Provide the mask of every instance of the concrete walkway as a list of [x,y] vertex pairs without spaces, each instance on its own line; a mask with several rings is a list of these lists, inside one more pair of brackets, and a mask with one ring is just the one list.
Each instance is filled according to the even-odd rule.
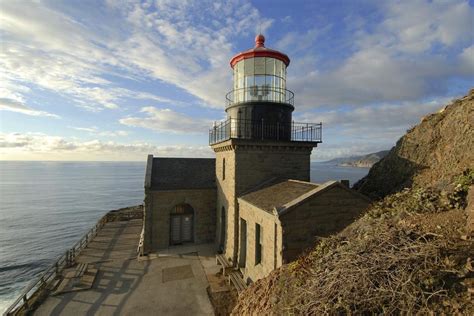
[[100,233],[78,257],[76,261],[87,263],[94,267],[99,269],[94,285],[88,290],[67,293],[56,296],[49,296],[36,311],[34,315],[215,315],[206,290],[208,284],[203,266],[209,271],[213,271],[218,268],[212,265],[214,255],[212,245],[184,247],[176,247],[143,260],[137,260],[136,252],[142,225],[142,220],[131,220],[131,221],[107,223]]

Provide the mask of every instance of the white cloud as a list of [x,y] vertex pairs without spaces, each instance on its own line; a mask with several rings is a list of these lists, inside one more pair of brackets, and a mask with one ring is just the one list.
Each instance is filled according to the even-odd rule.
[[86,132],[91,135],[103,136],[108,137],[112,137],[125,136],[129,135],[129,132],[121,130],[113,131],[100,131],[98,127],[94,126],[90,127],[69,127],[71,128],[78,131]]
[[264,32],[271,24],[272,20],[261,17],[258,11],[246,1],[215,3],[211,1],[159,1],[142,3],[136,2],[125,3],[112,1],[96,15],[77,17],[54,10],[54,4],[16,1],[4,2],[0,14],[0,24],[3,40],[0,55],[0,66],[7,80],[17,85],[30,83],[64,95],[88,110],[115,109],[122,98],[148,99],[159,102],[176,103],[169,99],[147,93],[134,92],[117,86],[109,76],[113,75],[139,80],[162,80],[181,88],[212,106],[221,108],[223,101],[223,92],[231,87],[228,60],[234,52],[229,41],[239,35],[255,32],[259,24]]
[[400,51],[412,53],[420,53],[429,50],[433,45],[440,44],[446,46],[452,46],[458,43],[469,43],[472,39],[472,26],[474,15],[473,9],[470,6],[468,1],[457,0],[451,1],[433,1],[417,0],[417,1],[385,2],[381,5],[385,12],[385,19],[381,25],[381,32],[375,35],[375,41],[381,41],[381,36],[385,36],[386,45],[396,49]]
[[459,57],[461,62],[461,66],[462,70],[466,72],[468,74],[474,74],[474,45],[471,45],[463,50]]
[[0,110],[2,110],[16,112],[32,116],[42,116],[56,118],[60,118],[58,115],[54,114],[44,111],[35,110],[27,106],[21,99],[1,98],[0,99]]
[[420,118],[429,113],[436,112],[449,102],[452,98],[442,98],[423,103],[413,102],[406,102],[398,104],[379,104],[371,106],[366,106],[347,109],[338,109],[314,113],[302,113],[297,116],[298,120],[311,121],[321,121],[328,128],[336,128],[340,129],[345,128],[360,128],[369,129],[379,128],[383,129],[394,128],[399,128],[404,129],[419,122]]
[[472,22],[474,18],[474,9],[465,1],[444,2],[440,1],[396,1],[376,3],[380,6],[381,22],[370,27],[365,23],[359,23],[351,38],[346,41],[353,44],[347,49],[351,53],[344,60],[334,63],[329,67],[323,67],[318,55],[311,51],[294,62],[289,69],[288,86],[295,91],[297,105],[304,109],[325,105],[331,106],[346,105],[363,105],[390,102],[416,101],[434,96],[446,95],[449,89],[448,84],[451,78],[465,79],[474,77],[474,67],[471,67],[473,57],[468,47],[458,57],[456,51],[462,50],[465,45],[472,43]]
[[430,113],[437,112],[450,102],[451,98],[439,98],[425,103],[407,102],[399,104],[380,104],[372,106],[342,108],[315,113],[309,112],[300,114],[294,119],[317,122],[322,121],[323,125],[323,142],[313,151],[313,160],[327,160],[332,158],[363,154],[388,149],[395,145],[396,140],[405,134],[406,130],[419,123],[422,118]]
[[[111,75],[122,76],[138,80],[135,69],[129,69],[126,61],[116,57],[107,45],[114,45],[113,34],[101,35],[97,29],[91,29],[69,16],[49,8],[44,4],[29,2],[4,2],[0,14],[0,25],[2,32],[2,48],[0,52],[0,68],[4,76],[3,81],[9,82],[9,86],[24,86],[29,83],[63,95],[73,100],[79,105],[90,110],[97,111],[104,108],[113,109],[118,107],[117,103],[123,98],[145,99],[170,103],[174,101],[153,94],[125,89],[117,86],[104,77]],[[23,92],[23,97],[28,94]]]
[[[188,1],[184,2],[168,1],[158,1],[151,5],[144,5],[137,4],[121,7],[121,11],[124,16],[131,24],[130,28],[132,33],[117,49],[117,55],[126,60],[132,65],[140,69],[149,76],[172,83],[204,101],[208,105],[215,107],[222,107],[223,101],[223,93],[231,87],[231,75],[228,64],[229,58],[235,53],[229,41],[238,35],[255,32],[259,25],[263,32],[271,25],[272,20],[261,17],[258,11],[245,1],[239,1],[220,4],[209,1]],[[154,5],[156,10],[150,10]]]
[[146,117],[127,117],[119,120],[120,123],[128,126],[139,127],[161,132],[184,133],[195,133],[199,134],[206,133],[212,123],[211,120],[193,117],[180,113],[174,111],[170,109],[160,109],[149,106],[141,109],[141,113],[145,113]]
[[212,157],[212,152],[208,146],[190,146],[186,145],[158,146],[147,143],[136,143],[126,144],[108,141],[108,142],[97,140],[85,141],[69,140],[62,137],[48,135],[40,133],[0,133],[0,159],[5,160],[111,160],[132,160],[145,161],[148,154],[165,157]]
[[311,28],[302,33],[294,31],[285,33],[275,44],[276,48],[290,55],[296,54],[302,52],[309,50],[313,47],[319,37],[324,34],[330,31],[332,27],[330,23],[321,28],[317,27]]

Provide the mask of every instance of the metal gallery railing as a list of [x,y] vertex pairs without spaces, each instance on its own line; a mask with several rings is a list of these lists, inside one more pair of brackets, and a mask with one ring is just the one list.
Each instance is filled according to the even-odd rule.
[[64,253],[35,280],[28,285],[4,313],[3,315],[14,315],[25,314],[42,295],[59,275],[60,276],[63,269],[74,265],[76,258],[79,254],[99,232],[107,222],[121,221],[126,220],[143,218],[143,211],[137,211],[123,212],[111,211],[98,220],[98,221],[83,237]]
[[253,120],[237,119],[231,118],[216,124],[209,130],[209,144],[211,145],[231,139],[267,140],[286,141],[309,142],[313,142],[322,143],[322,123],[296,123],[298,122],[285,123],[261,120],[257,121]]
[[247,102],[267,102],[284,103],[294,105],[294,93],[288,89],[272,87],[268,85],[255,85],[248,87],[235,89],[227,93],[226,98],[226,106],[228,107],[238,103]]

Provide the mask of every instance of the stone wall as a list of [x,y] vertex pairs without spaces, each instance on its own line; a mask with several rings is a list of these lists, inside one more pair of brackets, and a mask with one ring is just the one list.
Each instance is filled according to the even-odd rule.
[[[309,181],[310,177],[310,156],[314,143],[294,142],[256,141],[237,139],[233,139],[211,146],[216,153],[217,212],[218,223],[216,240],[220,245],[221,235],[220,225],[221,218],[220,213],[223,206],[226,211],[227,226],[224,250],[227,258],[233,262],[237,261],[239,221],[239,207],[236,199],[247,191],[252,189],[258,185],[273,178],[282,178]],[[225,161],[225,180],[222,179],[224,157]]]
[[[217,217],[216,241],[219,249],[226,253],[229,260],[234,260],[233,255],[236,244],[235,236],[234,232],[238,224],[235,219],[236,196],[235,193],[235,156],[233,151],[229,147],[217,152],[216,153],[216,172],[217,198],[216,219]],[[222,223],[222,209],[225,213],[225,223]],[[225,160],[225,180],[223,177],[224,158]],[[225,226],[225,233],[222,237],[222,225]],[[222,244],[223,249],[220,249]]]
[[[239,199],[240,214],[240,218],[245,220],[247,225],[246,256],[245,264],[240,262],[242,257],[240,252],[242,251],[243,245],[239,245],[239,251],[238,255],[240,268],[245,266],[243,274],[244,280],[252,282],[265,277],[272,271],[282,265],[282,229],[278,217],[262,210],[246,202]],[[261,263],[255,265],[256,253],[256,224],[261,225],[262,243],[262,252]]]
[[145,233],[144,248],[145,252],[153,251],[162,248],[166,248],[169,246],[170,232],[170,214],[174,209],[175,206],[182,203],[186,203],[192,206],[194,210],[194,243],[200,243],[213,242],[215,237],[216,223],[215,211],[216,203],[216,189],[196,189],[192,190],[146,191],[145,204]]
[[295,260],[307,248],[313,247],[318,237],[326,237],[340,231],[357,219],[364,210],[369,206],[370,202],[358,194],[349,191],[338,186],[335,186],[307,200],[298,206],[281,215],[280,219],[283,231],[283,259],[285,263]]

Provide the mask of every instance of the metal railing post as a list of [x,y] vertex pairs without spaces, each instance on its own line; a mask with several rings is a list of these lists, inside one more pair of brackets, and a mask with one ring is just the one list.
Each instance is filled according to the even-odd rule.
[[26,309],[30,308],[29,307],[28,303],[27,294],[24,294],[23,298],[23,302]]

